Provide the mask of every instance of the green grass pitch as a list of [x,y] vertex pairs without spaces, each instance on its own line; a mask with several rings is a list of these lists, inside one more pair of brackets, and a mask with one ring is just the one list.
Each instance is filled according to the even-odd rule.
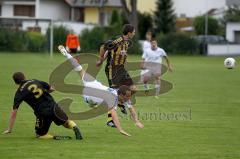
[[[17,119],[12,134],[6,135],[0,135],[0,159],[38,159],[42,158],[49,159],[63,159],[67,158],[78,159],[86,158],[91,159],[95,158],[100,159],[171,159],[235,159],[240,158],[240,130],[239,126],[240,120],[240,68],[239,64],[235,69],[230,70],[223,68],[223,63],[224,57],[176,56],[169,56],[175,72],[165,74],[163,78],[173,83],[175,87],[171,91],[157,99],[153,97],[137,97],[136,108],[145,127],[141,130],[134,126],[133,122],[119,113],[121,122],[124,129],[133,136],[128,138],[119,134],[116,129],[110,128],[106,126],[106,115],[102,115],[96,118],[83,121],[76,121],[80,127],[84,137],[83,141],[70,140],[66,141],[40,140],[34,138],[34,128],[35,118],[30,107],[23,103],[18,112]],[[59,55],[55,55],[50,59],[48,55],[34,54],[24,54],[0,53],[0,132],[4,131],[7,126],[10,112],[16,87],[13,83],[11,76],[14,71],[24,71],[28,78],[34,78],[48,81],[50,74],[55,67],[64,61],[63,57]],[[65,97],[71,97],[75,100],[71,108],[75,111],[80,111],[88,108],[79,95],[69,94],[54,92],[53,95],[58,102]],[[73,132],[62,127],[58,127],[53,124],[50,130],[50,134],[67,135],[74,137]],[[79,80],[77,75],[72,72],[66,80],[68,82],[77,83]],[[103,70],[99,75],[98,79],[106,84],[106,79]],[[135,61],[140,59],[140,56],[129,56],[127,61]],[[156,119],[152,114],[159,115]],[[236,58],[238,62],[240,59]]]

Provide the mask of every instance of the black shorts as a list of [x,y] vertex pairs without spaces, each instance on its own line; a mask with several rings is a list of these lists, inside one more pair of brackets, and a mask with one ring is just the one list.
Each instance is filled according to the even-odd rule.
[[109,65],[106,65],[105,68],[105,74],[107,78],[109,86],[110,88],[112,86],[112,82],[109,76]]
[[118,88],[123,85],[130,86],[134,84],[132,79],[128,73],[123,66],[117,66],[113,67],[111,71],[111,75],[112,75],[110,79],[111,79],[111,85],[112,83],[111,87],[114,88]]
[[65,112],[57,105],[56,104],[48,113],[44,114],[44,113],[36,115],[36,120],[35,129],[36,135],[42,136],[43,135],[47,134],[48,131],[52,122],[59,126],[59,125],[63,125],[68,119],[68,118]]
[[70,49],[70,53],[77,53],[77,48],[70,48],[69,51]]

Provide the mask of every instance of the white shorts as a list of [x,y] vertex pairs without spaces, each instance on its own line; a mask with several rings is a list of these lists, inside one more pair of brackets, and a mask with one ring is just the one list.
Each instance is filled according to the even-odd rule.
[[149,64],[149,65],[145,65],[145,67],[146,69],[141,71],[141,75],[144,77],[145,76],[149,77],[154,76],[156,77],[161,75],[161,67],[162,69],[161,64],[155,64],[157,65]]

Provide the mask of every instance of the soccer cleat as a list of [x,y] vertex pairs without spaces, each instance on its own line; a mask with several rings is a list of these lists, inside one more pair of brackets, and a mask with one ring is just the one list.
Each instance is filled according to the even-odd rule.
[[37,138],[42,139],[53,139],[54,136],[53,136],[49,134],[44,134],[46,135],[43,135],[39,136],[41,135],[36,135]]
[[127,115],[127,111],[124,105],[118,105],[118,106],[120,109],[122,113]]
[[116,128],[116,126],[112,120],[107,122],[107,126],[109,126],[113,128]]
[[73,138],[69,136],[53,136],[53,139],[58,140],[71,140]]
[[67,51],[63,45],[59,45],[58,48],[60,52],[61,52],[63,56],[67,56],[68,52]]
[[73,129],[75,133],[76,139],[77,140],[82,140],[83,139],[79,128],[76,126],[74,126]]

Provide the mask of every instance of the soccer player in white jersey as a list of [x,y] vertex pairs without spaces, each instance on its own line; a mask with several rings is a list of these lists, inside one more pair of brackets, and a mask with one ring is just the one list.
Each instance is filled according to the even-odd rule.
[[[113,89],[103,85],[93,77],[84,71],[82,67],[75,58],[74,58],[68,53],[64,47],[64,46],[61,45],[58,47],[60,52],[70,61],[73,66],[75,71],[79,73],[82,78],[85,89],[84,87],[83,92],[83,97],[85,102],[87,103],[91,106],[96,106],[101,104],[104,102],[108,106],[108,110],[111,111],[112,117],[116,127],[119,131],[121,133],[124,135],[131,136],[123,130],[120,125],[116,111],[118,103],[122,104],[130,110],[131,117],[137,127],[142,128],[145,126],[139,121],[135,111],[134,107],[131,103],[130,98],[131,100],[131,90],[129,87],[125,86],[120,86],[118,90]],[[104,96],[103,97],[104,91],[107,91],[114,97],[110,99],[115,101],[110,102],[104,101],[109,99],[108,97]],[[101,94],[97,94],[95,90],[100,90],[102,92]],[[89,92],[88,88],[93,88],[94,90],[90,91]],[[111,103],[110,105],[107,103]]]
[[143,81],[145,90],[147,93],[148,89],[149,89],[147,84],[149,80],[153,77],[155,78],[156,84],[155,86],[156,90],[156,96],[157,98],[160,92],[160,85],[161,69],[161,65],[164,57],[164,60],[165,58],[167,64],[168,70],[172,72],[172,67],[166,53],[163,49],[158,47],[157,42],[155,39],[152,39],[151,42],[151,47],[145,50],[142,56],[141,68],[145,70],[147,72],[144,72],[143,77]]

